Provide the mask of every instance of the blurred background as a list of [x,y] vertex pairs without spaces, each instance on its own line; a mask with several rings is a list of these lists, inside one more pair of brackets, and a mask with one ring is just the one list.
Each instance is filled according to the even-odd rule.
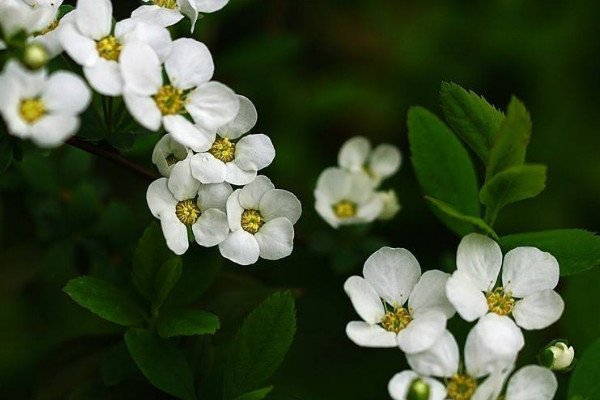
[[[365,349],[353,345],[344,335],[345,324],[357,317],[341,287],[348,276],[360,273],[364,260],[382,245],[407,248],[415,254],[424,270],[434,268],[453,271],[457,239],[430,214],[415,180],[408,152],[406,114],[410,105],[422,105],[441,115],[438,97],[440,81],[453,81],[480,94],[503,109],[513,93],[526,103],[535,127],[527,161],[549,165],[547,189],[540,197],[506,208],[495,225],[499,235],[555,228],[585,228],[596,232],[600,225],[600,73],[600,47],[598,21],[600,2],[585,1],[452,0],[399,1],[322,0],[317,2],[282,0],[232,0],[226,8],[199,21],[194,36],[209,45],[216,63],[216,78],[250,98],[260,111],[256,131],[270,135],[278,152],[275,161],[265,172],[277,186],[298,194],[305,211],[296,229],[298,238],[293,256],[276,262],[261,261],[253,267],[240,267],[221,260],[217,249],[198,249],[186,255],[185,268],[214,271],[214,282],[198,282],[197,304],[220,315],[224,327],[211,341],[227,343],[248,311],[275,289],[291,288],[297,298],[298,328],[295,343],[274,381],[273,399],[386,399],[388,380],[406,367],[401,351]],[[103,321],[75,304],[60,290],[70,278],[89,273],[123,283],[128,279],[132,249],[152,218],[144,202],[148,181],[120,167],[66,146],[49,154],[29,154],[0,177],[0,399],[85,399],[84,388],[99,380],[103,351],[120,340],[121,328]],[[314,212],[312,192],[320,171],[336,164],[337,151],[345,140],[355,135],[365,135],[375,143],[387,142],[400,146],[404,159],[400,173],[383,185],[397,190],[403,209],[393,221],[334,231]],[[554,338],[568,338],[580,355],[599,334],[600,269],[560,280],[559,290],[567,303],[562,321],[542,333],[527,333],[528,345],[518,363],[533,363],[538,349]],[[97,398],[166,399],[138,376],[119,389],[128,396],[94,394]],[[150,153],[157,136],[144,136],[125,155],[150,168]],[[138,4],[134,1],[114,1],[117,18],[125,18]],[[468,325],[455,318],[450,323],[463,344]],[[561,376],[557,399],[565,398],[567,376]],[[187,354],[192,364],[204,363],[193,353]],[[177,29],[185,35],[190,23],[184,21]]]

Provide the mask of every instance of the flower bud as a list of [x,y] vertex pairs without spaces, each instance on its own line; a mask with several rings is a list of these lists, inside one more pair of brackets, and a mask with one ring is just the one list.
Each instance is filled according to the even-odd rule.
[[48,52],[44,46],[38,43],[33,42],[26,45],[23,54],[23,62],[29,69],[36,70],[46,65],[49,60],[49,56]]
[[538,357],[539,360],[542,365],[554,371],[563,371],[570,370],[573,365],[575,353],[573,347],[568,345],[567,341],[557,340],[551,343],[542,350]]
[[383,203],[383,207],[378,217],[379,220],[390,220],[400,211],[401,207],[399,203],[398,198],[394,190],[390,190],[386,192],[381,191],[376,194],[382,199]]
[[415,378],[411,383],[407,393],[407,400],[428,400],[430,396],[430,388],[428,384],[424,380],[420,378]]

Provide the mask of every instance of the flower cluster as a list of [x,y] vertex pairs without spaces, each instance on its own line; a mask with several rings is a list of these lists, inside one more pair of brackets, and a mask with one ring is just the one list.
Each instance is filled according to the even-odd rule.
[[[351,321],[346,328],[347,335],[356,344],[366,347],[400,348],[405,354],[411,370],[398,373],[389,381],[388,390],[394,400],[420,399],[441,400],[497,400],[502,393],[505,400],[551,400],[557,389],[557,381],[550,369],[561,370],[567,368],[573,359],[573,350],[562,343],[550,346],[547,350],[550,361],[544,364],[547,368],[535,365],[524,366],[512,375],[520,350],[526,345],[521,329],[543,329],[558,321],[564,309],[564,302],[554,290],[558,282],[559,268],[557,260],[551,255],[532,247],[519,247],[508,252],[502,261],[502,253],[498,244],[488,237],[478,234],[468,234],[459,244],[456,261],[457,269],[452,275],[434,269],[423,273],[416,258],[406,249],[384,247],[373,254],[366,262],[363,269],[363,277],[353,276],[346,281],[344,288],[362,321]],[[468,334],[462,358],[456,340],[445,324],[456,312],[467,322],[477,321]],[[502,268],[501,286],[496,285]]]
[[338,155],[338,167],[328,168],[321,173],[315,191],[315,208],[324,220],[334,228],[344,225],[360,224],[371,222],[378,218],[384,220],[393,218],[400,209],[397,196],[394,190],[384,191],[378,189],[384,179],[388,178],[395,174],[401,165],[401,154],[397,147],[387,144],[381,144],[373,149],[369,140],[363,137],[355,137],[348,140],[342,147]]

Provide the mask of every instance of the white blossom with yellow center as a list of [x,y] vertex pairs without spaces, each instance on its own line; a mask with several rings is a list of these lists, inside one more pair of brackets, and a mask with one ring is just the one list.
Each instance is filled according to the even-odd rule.
[[68,138],[76,133],[80,123],[79,114],[85,110],[90,103],[91,93],[83,80],[73,73],[61,71],[48,76],[45,70],[33,72],[25,69],[15,62],[10,60],[0,77],[0,111],[11,134],[24,139],[31,139],[37,146],[51,148],[60,145]]
[[[446,289],[447,297],[465,321],[473,321],[488,313],[493,313],[507,318],[512,317],[519,326],[525,329],[534,330],[546,328],[558,320],[564,309],[564,302],[558,293],[553,290],[559,282],[559,265],[555,257],[534,247],[519,247],[507,252],[503,262],[501,249],[495,241],[483,235],[473,233],[464,237],[458,247],[456,263],[457,269],[449,280]],[[501,285],[496,286],[497,279],[502,269]]]
[[178,162],[184,160],[192,155],[192,152],[186,146],[182,145],[175,140],[168,134],[166,134],[158,141],[154,148],[152,156],[152,161],[157,167],[162,176],[169,177],[173,169]]
[[138,19],[165,27],[171,26],[175,24],[185,17],[189,18],[191,22],[191,30],[193,33],[199,13],[211,13],[219,10],[227,4],[230,0],[143,0],[146,4],[139,7],[132,12],[132,18]]
[[345,282],[344,287],[356,311],[363,321],[351,321],[346,328],[346,333],[353,342],[364,347],[398,347],[406,353],[415,353],[425,351],[435,343],[444,332],[447,319],[454,315],[454,310],[445,297],[444,288],[449,275],[437,270],[428,271],[421,275],[421,268],[415,257],[407,249],[383,247],[368,258],[363,267],[364,278],[359,276],[352,276]]

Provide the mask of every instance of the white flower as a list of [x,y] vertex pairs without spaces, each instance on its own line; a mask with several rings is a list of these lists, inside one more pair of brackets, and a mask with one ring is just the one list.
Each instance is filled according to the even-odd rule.
[[545,349],[544,352],[549,352],[550,358],[548,363],[543,362],[543,364],[552,370],[558,371],[562,371],[567,369],[572,366],[575,356],[575,351],[573,347],[562,341],[556,341]]
[[401,154],[397,147],[387,144],[381,144],[373,149],[369,140],[364,137],[357,136],[350,139],[344,143],[339,152],[338,157],[338,163],[340,167],[353,172],[364,171],[374,180],[376,186],[380,185],[381,181],[395,174],[399,169],[401,162]]
[[257,120],[257,112],[251,101],[243,96],[238,96],[240,104],[240,109],[238,114],[232,122],[219,129],[217,137],[207,152],[194,155],[191,162],[192,173],[201,183],[217,183],[225,181],[235,185],[244,185],[253,181],[257,175],[257,171],[271,164],[275,156],[275,150],[269,137],[263,134],[252,134],[239,139],[242,135],[251,130]]
[[528,365],[520,369],[512,375],[508,382],[505,396],[505,400],[552,400],[557,390],[558,385],[557,380],[553,373],[549,369],[534,365]]
[[[60,19],[54,19],[31,39],[32,42],[40,44],[46,49],[50,58],[54,58],[64,50],[60,41],[60,31],[69,23],[73,22],[75,13],[69,12]],[[37,0],[33,3],[40,7],[52,7],[58,10],[63,1],[61,0],[53,1],[55,0]]]
[[185,146],[180,144],[176,141],[169,134],[165,134],[155,145],[152,155],[152,161],[157,167],[160,173],[165,177],[169,177],[173,169],[177,163],[191,156],[192,152]]
[[316,199],[315,208],[322,218],[334,228],[344,225],[358,224],[371,222],[377,218],[383,209],[383,199],[377,195],[374,189],[372,180],[363,172],[350,172],[337,168],[328,168],[320,174],[314,194]]
[[176,254],[180,255],[186,252],[189,246],[188,233],[189,226],[196,241],[200,246],[209,247],[217,245],[227,238],[229,231],[226,215],[224,211],[227,199],[232,191],[231,185],[225,183],[210,185],[202,185],[190,175],[189,158],[178,163],[171,172],[170,178],[160,178],[149,185],[147,193],[147,203],[153,215],[160,220],[163,233],[169,248]]
[[45,70],[33,72],[26,70],[14,61],[10,61],[6,66],[4,72],[0,77],[0,110],[10,133],[24,139],[30,139],[36,144],[42,147],[56,147],[69,137],[76,133],[80,123],[78,115],[86,109],[89,104],[91,97],[90,91],[82,79],[73,73],[60,71],[48,76]]
[[255,263],[259,257],[270,260],[276,260],[286,257],[291,254],[293,247],[294,230],[293,226],[298,220],[301,214],[301,205],[296,196],[285,190],[275,189],[269,178],[260,175],[253,182],[233,192],[227,201],[227,215],[231,232],[226,240],[219,245],[220,252],[226,258],[238,264],[247,265]]
[[140,19],[166,27],[177,23],[185,16],[189,18],[191,22],[191,29],[193,33],[199,13],[211,13],[219,10],[227,4],[229,0],[142,0],[146,3],[152,4],[142,5],[132,12],[132,18]]
[[2,0],[0,3],[0,27],[4,34],[5,38],[10,38],[20,31],[24,31],[29,34],[35,33],[41,31],[49,25],[56,17],[57,9],[49,6],[44,6],[34,7],[22,0]]
[[[415,257],[407,249],[384,247],[370,256],[364,264],[363,273],[364,277],[352,276],[345,282],[344,287],[356,311],[363,320],[350,322],[346,328],[347,335],[356,344],[366,347],[398,347],[406,353],[414,353],[426,350],[438,340],[445,330],[446,320],[454,315],[454,310],[445,297],[444,288],[449,275],[437,270],[426,271],[421,277],[421,268]],[[404,306],[408,299],[408,307]]]
[[[165,68],[169,83],[163,82],[162,69],[160,59],[150,47],[139,43],[123,49],[121,57],[121,67],[126,84],[123,97],[128,109],[132,115],[142,126],[156,132],[162,124],[166,130],[178,142],[198,152],[207,151],[215,140],[217,130],[234,119],[240,108],[239,101],[234,92],[223,84],[211,80],[214,70],[214,66],[211,54],[203,43],[183,37],[173,42],[171,51],[165,62]],[[188,113],[196,124],[185,117]]]
[[[503,264],[501,250],[497,243],[486,236],[472,233],[464,237],[458,247],[456,263],[457,269],[448,281],[446,292],[449,299],[464,320],[473,321],[489,312],[505,316],[512,315],[518,326],[529,330],[542,329],[556,322],[560,317],[564,309],[564,303],[559,294],[554,291],[559,279],[559,266],[557,260],[550,254],[533,247],[518,247],[506,253]],[[495,287],[502,265],[502,286]]]
[[108,0],[78,0],[76,9],[72,13],[72,23],[67,23],[60,29],[60,41],[63,47],[70,57],[83,67],[84,75],[92,87],[99,93],[109,96],[117,96],[122,94],[125,77],[119,65],[124,51],[138,43],[144,43],[150,46],[161,60],[165,59],[171,49],[171,40],[169,32],[163,27],[131,19],[119,21],[112,29],[112,3]]
[[[407,360],[413,371],[405,371],[394,376],[388,386],[391,397],[396,400],[406,400],[406,395],[414,378],[420,378],[429,384],[433,393],[431,399],[457,399],[488,400],[496,398],[499,385],[501,386],[503,376],[511,369],[519,351],[524,345],[524,341],[521,331],[509,321],[496,315],[490,315],[483,318],[472,328],[467,337],[464,353],[463,364],[460,361],[458,344],[452,334],[446,330],[435,344],[425,351],[413,354],[407,354]],[[444,379],[444,385],[430,378]]]
[[393,190],[389,190],[387,191],[378,191],[377,195],[382,199],[383,207],[377,219],[382,220],[390,220],[394,218],[397,213],[401,210],[401,206],[398,199],[396,192]]

